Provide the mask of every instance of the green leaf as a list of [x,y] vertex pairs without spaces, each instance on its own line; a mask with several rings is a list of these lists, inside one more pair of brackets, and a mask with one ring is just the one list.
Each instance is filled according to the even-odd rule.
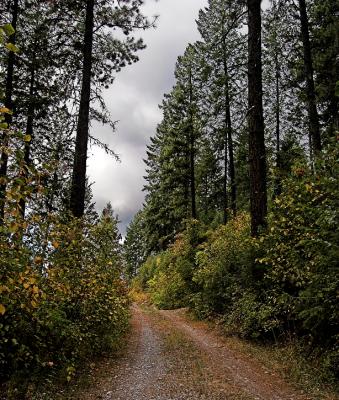
[[336,82],[335,92],[335,96],[338,97],[339,97],[339,81]]
[[13,52],[16,53],[19,51],[19,48],[12,43],[8,43],[5,45],[8,50]]
[[3,27],[2,27],[7,36],[10,36],[14,34],[15,33],[15,29],[13,27],[10,23],[5,24]]

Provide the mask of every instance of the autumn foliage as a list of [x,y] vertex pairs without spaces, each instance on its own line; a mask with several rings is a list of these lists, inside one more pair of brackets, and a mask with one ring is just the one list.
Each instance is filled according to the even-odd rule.
[[[93,356],[117,347],[121,336],[128,325],[128,300],[125,286],[121,279],[121,270],[122,266],[117,219],[108,205],[100,218],[93,213],[80,220],[74,219],[65,212],[44,214],[32,207],[23,220],[18,204],[23,195],[38,204],[46,194],[42,183],[45,175],[53,172],[52,166],[30,167],[30,178],[22,179],[19,172],[16,178],[8,182],[6,212],[6,217],[0,229],[1,240],[0,246],[0,369],[2,380],[7,380],[15,375],[26,376],[36,373],[47,374],[58,372],[67,380],[71,380],[80,362],[88,357]],[[10,132],[17,143],[25,140],[20,133]],[[21,166],[20,151],[15,154],[17,166]]]

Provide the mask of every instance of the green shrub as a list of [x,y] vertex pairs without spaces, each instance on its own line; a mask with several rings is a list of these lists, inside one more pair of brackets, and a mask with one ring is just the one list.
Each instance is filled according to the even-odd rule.
[[[36,373],[50,373],[56,370],[63,370],[67,379],[71,379],[78,363],[85,358],[95,355],[114,347],[127,327],[129,314],[126,288],[120,278],[121,272],[121,262],[119,254],[116,221],[111,218],[102,217],[98,222],[91,222],[71,220],[68,224],[62,223],[57,216],[49,216],[47,221],[32,214],[24,221],[18,218],[3,226],[0,247],[0,276],[1,280],[0,293],[0,371],[2,379],[7,379],[16,374],[30,376]],[[31,228],[33,224],[41,231],[45,230],[46,245],[39,248],[31,245]]]
[[189,305],[189,299],[192,293],[194,293],[196,285],[192,278],[195,267],[195,255],[199,245],[203,241],[204,237],[203,228],[199,222],[195,220],[188,220],[186,224],[186,228],[182,233],[178,234],[174,243],[166,251],[155,256],[149,257],[140,269],[136,281],[145,289],[150,293],[152,301],[160,308],[172,309]]
[[229,311],[235,301],[239,298],[251,279],[251,257],[252,247],[250,236],[249,216],[246,214],[241,214],[226,225],[221,226],[215,230],[207,233],[207,241],[201,245],[196,255],[196,268],[193,275],[193,280],[197,285],[197,291],[191,295],[192,307],[198,316],[204,317],[214,313],[223,314]]
[[283,193],[274,202],[269,221],[269,230],[260,240],[260,245],[265,255],[258,260],[266,269],[263,285],[266,295],[266,303],[269,299],[276,309],[276,314],[284,331],[292,331],[305,339],[311,351],[321,348],[327,363],[338,370],[339,358],[338,348],[336,344],[339,330],[339,309],[338,305],[339,277],[338,259],[339,251],[339,235],[338,231],[339,219],[338,177],[339,173],[338,164],[339,144],[335,143],[328,148],[317,161],[314,173],[304,166],[295,167],[292,176],[284,182]]

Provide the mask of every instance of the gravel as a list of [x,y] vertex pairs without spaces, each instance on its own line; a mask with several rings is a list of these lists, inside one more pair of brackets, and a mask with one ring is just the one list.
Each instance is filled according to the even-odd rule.
[[132,326],[129,343],[123,356],[108,365],[105,373],[99,371],[106,367],[99,368],[97,383],[85,392],[73,398],[84,400],[96,399],[109,400],[306,400],[307,398],[294,390],[277,376],[266,370],[259,364],[244,355],[227,348],[221,337],[210,331],[202,325],[195,324],[188,320],[182,311],[145,311],[134,304],[132,311]]

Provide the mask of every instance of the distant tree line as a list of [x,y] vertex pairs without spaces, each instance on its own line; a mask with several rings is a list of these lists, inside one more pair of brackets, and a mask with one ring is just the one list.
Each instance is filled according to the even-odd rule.
[[338,64],[336,57],[338,48],[337,7],[334,1],[271,1],[270,7],[261,14],[261,1],[236,2],[213,0],[200,12],[197,24],[201,39],[187,47],[184,55],[178,58],[175,73],[176,82],[170,93],[166,94],[160,107],[163,112],[163,118],[147,149],[146,166],[145,204],[133,225],[142,220],[145,242],[143,252],[147,255],[165,249],[183,227],[187,218],[199,219],[209,225],[225,223],[242,210],[251,210],[252,235],[256,236],[266,224],[267,210],[276,195],[281,192],[281,181],[290,173],[293,163],[304,158],[312,168],[319,151],[336,135],[338,127]]

